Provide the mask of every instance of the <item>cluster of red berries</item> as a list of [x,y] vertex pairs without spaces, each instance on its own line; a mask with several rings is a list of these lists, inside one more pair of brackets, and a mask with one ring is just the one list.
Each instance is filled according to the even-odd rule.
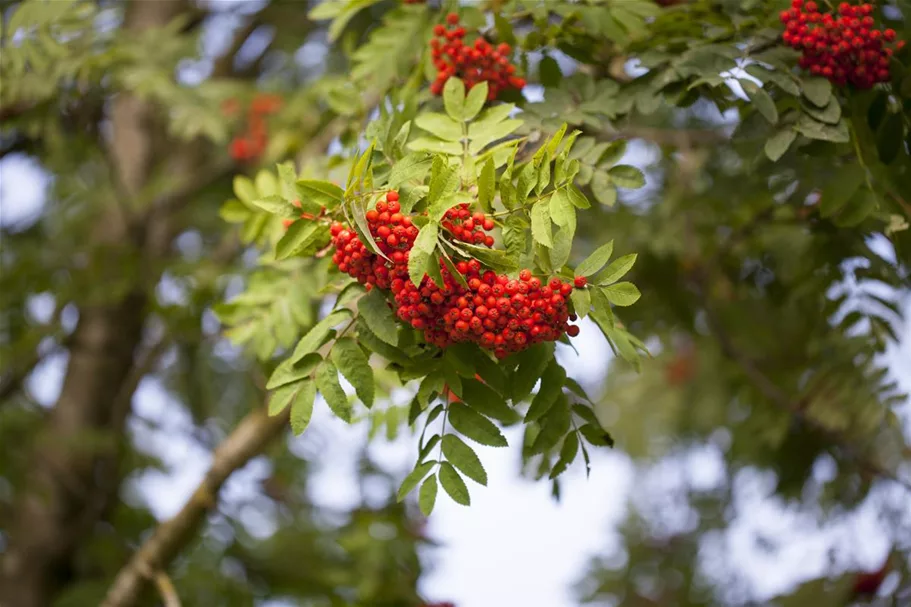
[[449,28],[441,24],[435,26],[434,33],[436,37],[431,40],[432,57],[437,71],[436,79],[431,86],[431,92],[440,96],[447,80],[454,76],[460,78],[469,90],[475,85],[483,81],[488,83],[488,100],[494,100],[503,89],[522,89],[526,83],[525,79],[515,76],[516,68],[510,62],[508,56],[511,50],[508,44],[502,43],[494,47],[482,37],[478,37],[471,46],[465,44],[466,29],[459,25],[458,14],[450,13],[446,18]]
[[[233,159],[240,162],[254,161],[261,156],[265,150],[268,139],[265,117],[278,111],[281,107],[283,102],[280,96],[269,94],[259,94],[253,99],[248,112],[245,132],[235,137],[230,144],[230,154]],[[240,104],[237,99],[229,99],[222,104],[222,110],[223,114],[230,117],[238,114],[240,110]]]
[[491,247],[494,242],[494,238],[484,233],[493,230],[495,226],[494,221],[481,212],[470,213],[469,204],[462,204],[448,210],[442,223],[442,227],[451,233],[453,238],[463,242]]
[[[410,281],[408,271],[409,253],[419,232],[410,217],[401,213],[398,192],[391,191],[366,214],[370,233],[378,247],[390,260],[376,254],[359,239],[356,233],[335,221],[330,230],[336,250],[332,258],[339,268],[370,288],[374,286],[392,291],[398,318],[423,332],[425,341],[442,348],[454,343],[471,342],[492,351],[499,359],[543,341],[555,341],[565,334],[577,336],[580,328],[567,324],[576,317],[569,314],[568,299],[574,286],[555,278],[545,285],[528,270],[522,270],[516,280],[489,270],[483,271],[479,260],[458,261],[454,269],[462,276],[460,281],[445,268],[441,268],[442,286],[425,276],[418,288]],[[450,210],[443,225],[456,237],[480,243],[479,234],[487,247],[494,241],[481,230],[493,229],[492,221],[482,213],[470,214],[466,205]],[[576,280],[576,287],[585,287],[585,278]]]
[[802,51],[800,66],[814,74],[823,76],[841,87],[849,83],[857,88],[868,89],[878,83],[888,81],[890,58],[895,50],[900,50],[904,45],[903,41],[898,42],[894,49],[885,45],[895,40],[896,32],[892,29],[880,30],[874,28],[873,5],[869,3],[853,5],[843,1],[838,7],[837,14],[821,13],[817,1],[793,0],[791,9],[780,12],[780,18],[787,28],[782,39],[787,45]]

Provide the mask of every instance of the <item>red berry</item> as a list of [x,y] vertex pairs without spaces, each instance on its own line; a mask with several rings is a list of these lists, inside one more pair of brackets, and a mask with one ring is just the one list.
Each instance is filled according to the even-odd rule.
[[578,288],[582,288],[586,286],[587,282],[587,281],[586,277],[582,276],[577,276],[574,280],[574,285]]

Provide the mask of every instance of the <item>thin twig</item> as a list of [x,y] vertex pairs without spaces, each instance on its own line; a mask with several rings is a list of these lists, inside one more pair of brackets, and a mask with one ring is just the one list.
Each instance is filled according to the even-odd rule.
[[163,602],[163,607],[181,607],[181,603],[176,588],[168,575],[163,571],[150,571],[148,570],[144,572],[147,578],[153,582],[160,595]]

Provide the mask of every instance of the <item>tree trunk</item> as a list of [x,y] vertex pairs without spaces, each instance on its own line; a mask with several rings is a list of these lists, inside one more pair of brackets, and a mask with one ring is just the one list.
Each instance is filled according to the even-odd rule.
[[[73,554],[105,508],[97,506],[119,489],[118,483],[99,477],[99,464],[112,450],[97,447],[121,440],[128,406],[114,406],[123,399],[130,399],[133,386],[128,380],[143,333],[147,288],[156,281],[153,273],[139,277],[136,288],[118,301],[82,306],[69,351],[69,359],[61,394],[36,442],[31,456],[28,486],[17,499],[5,553],[0,561],[0,607],[46,607],[57,592],[69,579]],[[154,155],[155,130],[151,106],[123,92],[116,97],[111,114],[113,133],[110,148],[119,188],[126,199],[103,215],[88,247],[109,247],[112,255],[120,256],[139,252],[147,269],[155,256],[166,252],[170,231],[166,214],[149,214],[139,229],[133,229],[128,214],[132,201],[146,184]],[[134,0],[126,9],[124,28],[135,31],[164,26],[186,6],[184,0]]]

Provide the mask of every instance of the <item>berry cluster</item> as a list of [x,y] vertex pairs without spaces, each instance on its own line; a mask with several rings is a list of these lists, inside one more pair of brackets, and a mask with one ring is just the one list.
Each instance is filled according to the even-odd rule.
[[436,79],[431,86],[431,91],[437,95],[441,94],[447,80],[453,76],[460,78],[469,90],[476,84],[486,80],[488,84],[488,100],[494,100],[503,89],[522,89],[526,83],[523,78],[515,76],[516,67],[509,62],[510,45],[503,43],[494,47],[482,37],[478,37],[471,46],[465,44],[466,29],[459,25],[458,14],[452,13],[446,17],[449,28],[441,24],[434,27],[435,38],[431,40],[432,57],[437,71]]
[[[455,277],[446,267],[441,268],[442,286],[425,276],[419,288],[410,281],[408,271],[409,254],[418,232],[410,217],[401,213],[398,194],[392,190],[366,214],[370,233],[378,247],[390,260],[377,255],[360,240],[356,233],[337,222],[332,224],[330,230],[336,250],[332,258],[339,268],[370,288],[389,289],[393,294],[398,318],[423,332],[426,341],[441,348],[459,342],[472,342],[492,351],[499,359],[543,341],[555,341],[565,333],[576,336],[580,328],[567,324],[576,317],[569,314],[568,299],[574,287],[555,278],[545,285],[528,270],[522,270],[516,280],[489,270],[483,271],[479,260],[459,261],[454,266],[460,277]],[[465,205],[448,212],[443,226],[455,237],[491,246],[493,240],[483,232],[493,228],[492,221],[482,213],[471,214]],[[585,287],[584,279],[576,285]]]
[[[248,112],[246,129],[244,133],[235,137],[230,144],[230,154],[233,159],[240,162],[255,161],[265,150],[268,139],[265,120],[265,116],[276,113],[281,107],[283,102],[280,96],[268,94],[259,94],[253,100]],[[229,99],[221,105],[223,114],[230,117],[238,114],[240,110],[240,103],[235,99]]]
[[892,29],[880,30],[874,28],[873,5],[869,3],[853,5],[843,1],[838,7],[837,14],[821,12],[816,1],[792,0],[791,9],[780,12],[780,20],[787,26],[782,40],[788,45],[803,52],[800,62],[801,67],[814,74],[823,76],[841,87],[849,83],[858,89],[868,89],[878,83],[888,81],[890,58],[895,50],[900,50],[904,44],[903,40],[898,42],[894,49],[885,45],[895,40],[896,32]]
[[452,237],[463,242],[490,247],[494,244],[494,238],[484,233],[494,229],[494,221],[481,212],[470,213],[469,204],[462,204],[448,210],[442,223],[442,227],[451,233]]

